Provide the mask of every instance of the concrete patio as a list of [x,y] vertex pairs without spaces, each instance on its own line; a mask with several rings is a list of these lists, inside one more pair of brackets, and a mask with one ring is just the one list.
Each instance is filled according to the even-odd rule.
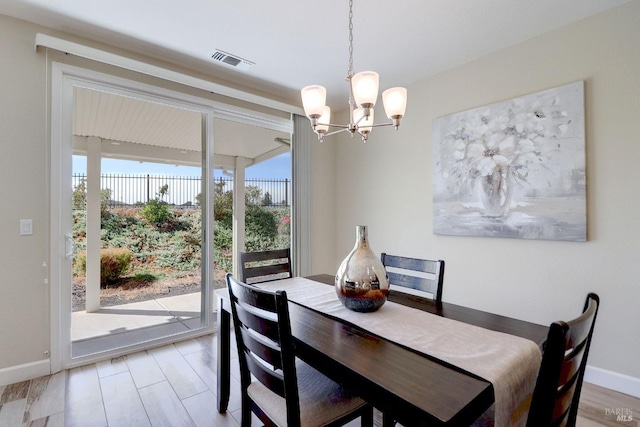
[[72,313],[72,351],[73,357],[90,354],[110,349],[122,347],[133,342],[143,342],[164,336],[173,335],[200,327],[201,292],[186,294],[102,308],[95,312],[76,311]]

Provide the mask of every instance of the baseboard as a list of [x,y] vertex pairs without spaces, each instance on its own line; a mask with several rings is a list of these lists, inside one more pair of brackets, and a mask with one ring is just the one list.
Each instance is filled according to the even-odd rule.
[[587,365],[585,372],[584,381],[622,393],[640,398],[640,378],[634,377]]
[[51,365],[49,359],[46,359],[38,361],[0,369],[0,386],[11,384],[36,378],[50,374]]

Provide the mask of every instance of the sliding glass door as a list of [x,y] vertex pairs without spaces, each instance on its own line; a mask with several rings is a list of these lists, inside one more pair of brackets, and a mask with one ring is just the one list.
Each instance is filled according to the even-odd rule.
[[72,219],[73,226],[71,344],[73,358],[133,345],[201,328],[202,287],[202,248],[206,246],[201,221],[206,199],[202,192],[203,176],[202,153],[206,148],[201,112],[74,85],[73,103]]
[[[213,332],[214,311],[213,286],[222,286],[223,273],[236,271],[238,251],[289,246],[292,198],[290,141],[293,128],[290,115],[274,115],[210,100],[207,93],[201,98],[64,64],[52,62],[51,161],[52,370],[75,366],[157,345]],[[253,172],[276,160],[287,165],[288,172],[256,177]]]
[[[194,99],[172,92],[61,65],[53,74],[61,109],[52,111],[52,223],[52,247],[59,262],[52,266],[60,281],[58,305],[59,314],[60,328],[58,340],[61,367],[70,367],[160,343],[173,341],[213,330],[212,300],[209,271],[212,267],[213,215],[211,204],[213,165],[213,110]],[[55,359],[52,354],[52,367],[55,371]]]

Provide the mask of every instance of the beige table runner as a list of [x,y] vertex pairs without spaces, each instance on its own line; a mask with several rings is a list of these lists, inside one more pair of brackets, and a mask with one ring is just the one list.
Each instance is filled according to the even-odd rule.
[[303,278],[291,278],[256,285],[269,290],[285,290],[290,300],[331,316],[342,319],[389,340],[414,349],[456,366],[487,380],[493,384],[495,396],[495,426],[524,426],[541,359],[541,351],[533,341],[507,334],[493,331],[443,317],[388,301],[378,311],[371,313],[359,313],[346,309],[338,300],[333,287]]

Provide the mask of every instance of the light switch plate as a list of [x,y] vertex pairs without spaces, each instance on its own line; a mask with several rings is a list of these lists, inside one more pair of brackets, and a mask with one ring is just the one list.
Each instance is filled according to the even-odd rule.
[[20,235],[31,235],[33,234],[32,221],[31,219],[23,219],[21,220],[20,221]]

